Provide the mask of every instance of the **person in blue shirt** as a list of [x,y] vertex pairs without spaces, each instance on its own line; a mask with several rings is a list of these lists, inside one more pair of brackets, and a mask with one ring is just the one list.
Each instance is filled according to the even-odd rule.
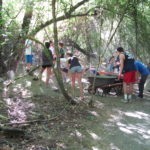
[[150,73],[150,72],[146,66],[142,63],[138,61],[136,61],[134,62],[137,72],[136,80],[137,79],[138,79],[140,75],[141,77],[138,84],[139,90],[138,98],[139,96],[139,98],[143,98],[144,85],[148,76]]

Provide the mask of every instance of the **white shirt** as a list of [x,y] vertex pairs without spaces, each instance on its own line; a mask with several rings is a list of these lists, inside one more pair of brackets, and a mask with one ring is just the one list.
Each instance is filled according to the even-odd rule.
[[67,68],[68,63],[67,65],[67,59],[65,58],[60,58],[60,68]]
[[53,56],[54,55],[55,55],[54,47],[52,46],[48,48],[50,49],[48,50],[51,50]]
[[32,55],[32,41],[28,39],[25,41],[25,55]]

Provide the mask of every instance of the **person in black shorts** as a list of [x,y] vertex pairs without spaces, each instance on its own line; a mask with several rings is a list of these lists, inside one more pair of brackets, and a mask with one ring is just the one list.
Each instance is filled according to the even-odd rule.
[[45,70],[45,68],[47,73],[46,76],[46,83],[45,81],[46,85],[48,85],[50,77],[52,73],[51,69],[53,64],[51,63],[53,62],[50,62],[50,58],[48,57],[51,57],[51,61],[53,60],[53,58],[51,50],[49,50],[50,44],[49,42],[45,42],[45,49],[46,47],[49,53],[47,55],[45,51],[42,51],[42,62],[41,77],[41,81],[42,79],[42,74]]

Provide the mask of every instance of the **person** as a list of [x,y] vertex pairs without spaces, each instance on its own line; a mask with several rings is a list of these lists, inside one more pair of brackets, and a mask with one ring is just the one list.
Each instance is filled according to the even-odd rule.
[[140,75],[141,77],[138,84],[139,92],[138,96],[141,100],[143,97],[144,85],[148,76],[150,73],[150,72],[146,66],[142,63],[138,61],[136,61],[134,62],[137,72],[136,77],[137,81]]
[[114,72],[114,71],[115,57],[114,56],[110,57],[110,58],[106,68],[106,71],[110,72]]
[[[45,70],[45,68],[47,72],[46,77],[46,83],[45,81],[46,85],[48,85],[50,77],[52,73],[51,69],[53,64],[51,63],[53,62],[51,62],[53,59],[52,53],[50,49],[49,51],[50,43],[49,42],[45,42],[45,49],[46,47],[49,53],[47,54],[43,49],[42,54],[42,68],[40,74],[41,72],[41,81],[42,79],[42,74]],[[51,58],[49,58],[50,56]],[[51,61],[50,60],[51,59]]]
[[67,66],[67,60],[64,56],[64,58],[60,58],[60,68],[62,75],[63,81],[66,82],[67,80],[68,69]]
[[65,52],[63,48],[64,44],[60,42],[59,41],[58,47],[59,45],[59,56],[60,58],[64,58],[65,56]]
[[30,39],[26,39],[25,44],[25,58],[26,66],[26,70],[28,73],[31,68],[32,64],[32,57],[33,59],[32,50],[32,41]]
[[79,60],[76,56],[72,56],[74,55],[70,52],[67,52],[67,56],[69,57],[68,61],[71,77],[72,86],[73,92],[73,96],[75,93],[75,81],[77,80],[79,85],[80,91],[80,98],[82,99],[84,98],[83,93],[83,88],[81,80],[82,78],[82,68],[80,62],[79,64]]
[[124,97],[123,102],[127,103],[128,102],[132,99],[133,87],[134,82],[135,84],[136,69],[134,63],[134,58],[132,54],[127,51],[125,53],[124,50],[122,47],[118,47],[117,50],[117,52],[119,56],[120,63],[120,67],[118,79],[120,79],[122,72],[123,74],[123,83]]

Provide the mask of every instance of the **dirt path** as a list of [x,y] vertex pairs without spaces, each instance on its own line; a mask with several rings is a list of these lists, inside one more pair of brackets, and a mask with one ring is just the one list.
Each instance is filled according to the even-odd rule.
[[[76,106],[72,106],[68,105],[58,91],[53,91],[52,87],[46,88],[44,84],[38,81],[33,81],[31,76],[28,78],[18,80],[12,87],[4,92],[6,92],[3,96],[3,104],[10,107],[0,107],[1,115],[8,113],[8,119],[1,120],[1,125],[11,122],[13,123],[34,120],[48,120],[44,122],[28,123],[18,126],[14,126],[25,130],[26,136],[22,137],[9,137],[0,132],[0,150],[3,150],[7,148],[7,150],[60,150],[64,149],[69,150],[149,150],[150,144],[150,100],[136,101],[135,100],[131,103],[125,104],[120,101],[121,97],[118,98],[114,97],[106,97],[94,96],[95,105],[94,109],[87,106],[90,97],[88,94],[85,100]],[[5,108],[6,112],[4,112],[4,108]],[[13,125],[8,127],[14,127]],[[56,118],[52,120],[51,118]]]

